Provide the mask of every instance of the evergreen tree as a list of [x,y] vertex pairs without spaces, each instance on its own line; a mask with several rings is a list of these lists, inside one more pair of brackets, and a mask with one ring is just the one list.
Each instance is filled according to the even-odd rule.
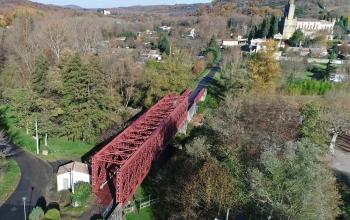
[[336,58],[336,55],[333,51],[332,53],[329,57],[329,61],[328,62],[325,70],[323,75],[322,76],[322,80],[329,80],[331,75],[336,72],[336,69],[334,65],[333,64],[334,59]]
[[167,33],[163,33],[163,34],[160,40],[159,44],[159,48],[162,54],[163,53],[167,53],[165,54],[170,55],[171,51],[170,45],[169,38]]
[[275,16],[272,16],[271,20],[271,24],[270,29],[269,38],[273,38],[274,36],[274,35],[278,34],[279,30],[279,18]]
[[299,44],[305,40],[305,36],[303,32],[301,31],[303,30],[297,29],[293,34],[291,38],[290,37],[289,42],[292,46],[293,46],[301,45]]
[[47,77],[49,69],[49,62],[47,58],[43,56],[39,56],[39,57],[36,61],[35,65],[35,69],[33,73],[33,78],[32,82],[33,90],[39,94],[43,94],[46,89]]
[[270,28],[270,19],[269,17],[265,17],[261,25],[260,31],[260,35],[262,38],[266,38],[269,34]]
[[219,48],[219,46],[215,37],[216,36],[212,36],[208,44],[208,47],[213,48]]
[[256,26],[253,26],[250,31],[248,38],[250,40],[255,38],[257,34],[258,30]]
[[85,141],[93,141],[102,130],[108,126],[108,115],[106,99],[104,98],[106,93],[103,88],[103,83],[101,75],[97,65],[93,62],[89,64],[83,64],[79,56],[75,55],[67,60],[62,71],[63,79],[63,100],[64,112],[63,133],[70,139],[75,140],[77,139]]
[[35,96],[31,110],[31,123],[34,131],[34,124],[36,120],[38,123],[38,129],[39,135],[44,135],[44,142],[46,147],[48,144],[48,135],[56,134],[58,133],[57,129],[57,125],[54,120],[64,112],[58,105],[49,95],[48,80],[47,78],[50,65],[48,59],[44,56],[39,56],[35,64],[35,69],[33,75],[32,85]]

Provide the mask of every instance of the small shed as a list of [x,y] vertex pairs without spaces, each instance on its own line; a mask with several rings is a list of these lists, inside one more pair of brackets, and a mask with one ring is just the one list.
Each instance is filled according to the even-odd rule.
[[88,167],[88,165],[80,162],[73,161],[73,162],[68,163],[59,167],[57,174],[57,191],[65,190],[70,189],[74,192],[74,185],[78,182],[83,182],[90,183],[90,175]]

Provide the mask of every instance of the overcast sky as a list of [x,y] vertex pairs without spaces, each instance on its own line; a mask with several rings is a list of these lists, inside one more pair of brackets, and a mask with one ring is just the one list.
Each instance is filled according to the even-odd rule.
[[122,7],[140,5],[152,5],[173,4],[183,4],[202,3],[206,3],[211,1],[209,0],[31,0],[33,1],[47,4],[64,5],[77,5],[81,7],[88,8],[101,8]]

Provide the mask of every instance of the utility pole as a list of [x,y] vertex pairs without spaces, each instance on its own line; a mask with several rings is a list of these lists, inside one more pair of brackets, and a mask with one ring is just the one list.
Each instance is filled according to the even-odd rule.
[[24,210],[24,220],[26,220],[26,206],[25,205],[26,197],[22,197],[23,204]]
[[37,154],[39,154],[39,142],[38,127],[38,121],[37,119],[35,124],[36,130],[36,146]]
[[229,208],[227,209],[226,220],[228,220],[229,219],[229,215],[230,209]]

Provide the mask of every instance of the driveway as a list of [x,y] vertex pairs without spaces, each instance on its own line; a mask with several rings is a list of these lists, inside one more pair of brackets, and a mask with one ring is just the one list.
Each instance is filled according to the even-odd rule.
[[47,163],[26,152],[17,146],[13,145],[10,153],[19,166],[21,171],[21,176],[20,181],[15,191],[8,199],[0,208],[0,220],[19,220],[24,219],[24,213],[22,197],[26,197],[26,207],[27,215],[29,214],[30,210],[38,205],[43,206],[47,204],[44,197],[46,188],[49,182],[52,171],[51,166]]

